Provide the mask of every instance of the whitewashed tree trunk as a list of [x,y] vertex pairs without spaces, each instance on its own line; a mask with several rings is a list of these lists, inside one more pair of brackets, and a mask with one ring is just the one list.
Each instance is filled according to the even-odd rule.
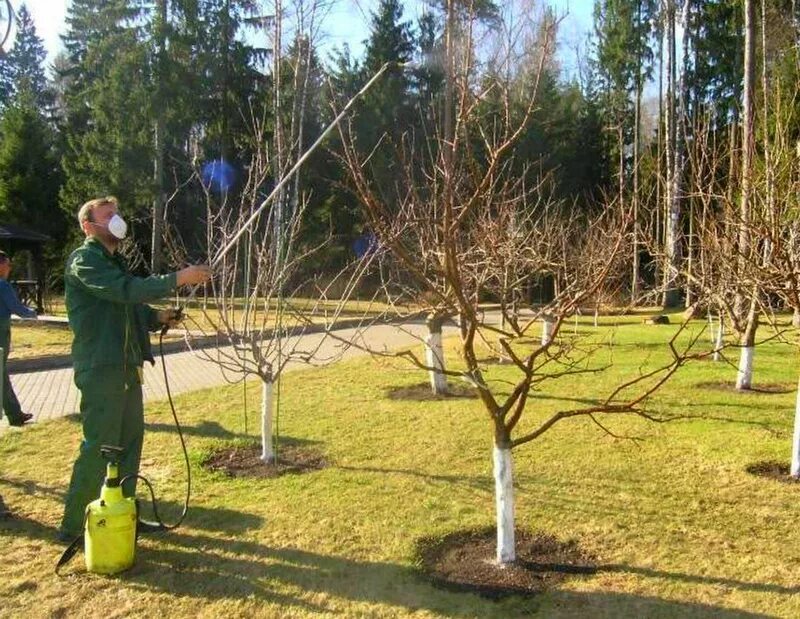
[[426,323],[429,331],[425,339],[426,365],[430,368],[429,373],[430,382],[433,394],[438,395],[444,395],[448,392],[446,377],[444,373],[445,367],[443,346],[442,342],[441,319],[435,318],[429,318]]
[[742,346],[740,350],[740,358],[737,376],[736,387],[737,390],[748,390],[752,387],[753,364],[754,346],[750,345],[748,346]]
[[596,305],[595,307],[593,325],[596,329],[598,327],[599,321],[599,305]]
[[795,308],[793,313],[792,322],[792,326],[796,328],[800,328],[800,308]]
[[272,413],[273,389],[273,382],[262,380],[261,426],[262,450],[261,460],[268,464],[274,462],[274,451],[272,425],[273,417]]
[[716,337],[714,345],[714,349],[713,358],[714,361],[721,361],[721,351],[724,344],[724,322],[721,316],[718,322],[718,327],[716,331]]
[[552,340],[553,323],[549,317],[544,317],[542,324],[541,345],[544,346],[550,343]]
[[515,532],[514,499],[512,457],[510,448],[499,448],[495,445],[493,449],[493,453],[497,527],[497,562],[501,564],[509,563],[515,561]]
[[796,404],[793,436],[790,475],[796,478],[800,478],[800,381],[799,379],[796,400]]

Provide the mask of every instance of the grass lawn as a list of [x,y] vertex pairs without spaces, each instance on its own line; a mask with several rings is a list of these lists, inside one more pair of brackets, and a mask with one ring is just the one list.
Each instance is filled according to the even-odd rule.
[[[279,427],[288,439],[313,445],[325,454],[329,467],[309,474],[254,480],[231,479],[200,469],[199,462],[212,448],[231,441],[245,441],[242,385],[188,394],[177,399],[178,412],[186,425],[194,475],[192,510],[180,530],[140,541],[136,567],[113,579],[84,573],[81,555],[61,579],[52,570],[62,548],[53,542],[71,465],[80,439],[77,419],[65,419],[6,433],[0,440],[0,492],[19,517],[0,523],[0,617],[299,617],[329,615],[364,617],[542,617],[691,617],[800,616],[800,529],[796,525],[800,486],[749,476],[744,467],[759,460],[788,460],[798,366],[794,349],[769,343],[755,353],[756,382],[785,385],[787,393],[739,393],[702,384],[734,382],[735,367],[703,360],[683,369],[651,403],[653,411],[689,417],[661,425],[629,417],[603,418],[614,432],[639,437],[639,442],[612,439],[588,420],[566,420],[537,441],[516,450],[517,526],[577,540],[602,566],[596,575],[577,577],[540,596],[492,602],[474,595],[439,590],[418,577],[414,562],[416,539],[494,523],[490,425],[476,400],[456,399],[420,402],[387,399],[388,389],[422,382],[425,377],[405,366],[358,359],[326,368],[290,373],[283,380]],[[600,339],[614,337],[615,348],[597,353],[599,362],[613,354],[614,368],[606,373],[553,380],[530,404],[520,430],[532,429],[549,411],[575,407],[606,392],[617,380],[664,360],[663,344],[676,327],[633,325],[594,330]],[[165,403],[148,406],[143,473],[153,481],[172,518],[178,512],[184,481],[181,456]],[[258,387],[250,382],[246,393],[251,433],[257,424]],[[494,364],[487,376],[500,381],[513,370]],[[590,332],[589,320],[581,320],[580,330]]]
[[[72,341],[72,333],[66,325],[61,326],[30,321],[15,322],[12,325],[12,345],[10,357],[20,359],[70,354]],[[173,330],[165,336],[165,340],[183,337],[181,330]],[[158,345],[158,334],[151,334],[151,342],[154,347]]]

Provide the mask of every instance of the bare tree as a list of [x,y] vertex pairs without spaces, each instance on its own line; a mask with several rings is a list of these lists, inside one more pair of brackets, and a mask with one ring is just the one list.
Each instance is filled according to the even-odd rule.
[[[400,170],[390,201],[378,187],[371,165],[371,151],[362,152],[347,127],[342,129],[343,159],[372,230],[387,253],[383,272],[397,273],[384,289],[397,298],[411,296],[433,314],[459,316],[459,348],[464,370],[444,370],[407,350],[397,354],[420,368],[459,378],[473,386],[490,420],[494,441],[493,453],[497,522],[497,561],[502,564],[515,560],[512,449],[535,440],[565,418],[589,417],[603,429],[599,414],[633,413],[649,417],[643,403],[687,358],[672,341],[670,359],[613,387],[596,405],[555,412],[514,435],[534,393],[556,378],[601,372],[604,368],[591,362],[592,343],[562,334],[562,324],[610,282],[629,282],[631,212],[608,207],[594,216],[552,201],[528,173],[518,174],[513,167],[516,141],[535,116],[537,87],[542,68],[552,52],[557,21],[541,23],[529,88],[522,92],[501,74],[479,73],[473,44],[478,34],[473,13],[459,21],[454,17],[453,1],[447,1],[448,31],[445,35],[451,90],[444,98],[446,124],[406,134],[400,144],[382,143],[375,148],[392,148]],[[483,311],[482,298],[510,299],[528,279],[552,279],[556,293],[550,302],[520,311],[511,303],[502,302],[499,314]],[[492,378],[480,352],[500,347],[516,373],[512,384]],[[548,316],[547,337],[532,338],[532,330]],[[458,28],[459,46],[452,34]]]
[[[327,362],[344,352],[346,345],[322,355],[325,334],[333,329],[379,252],[371,251],[337,271],[323,275],[305,272],[302,265],[314,254],[323,249],[327,241],[311,247],[301,246],[299,242],[308,200],[297,170],[310,151],[303,127],[307,119],[309,100],[319,89],[312,81],[312,43],[329,3],[321,1],[291,3],[293,46],[291,58],[286,53],[287,12],[281,0],[272,3],[273,14],[259,22],[271,28],[271,87],[268,103],[239,111],[250,127],[252,154],[240,198],[234,202],[226,191],[216,191],[212,183],[202,183],[206,199],[206,248],[209,263],[216,266],[217,277],[205,294],[201,312],[190,313],[187,324],[195,334],[216,336],[219,347],[198,349],[197,353],[220,366],[232,382],[257,375],[262,386],[261,411],[262,461],[275,461],[277,435],[273,423],[273,392],[283,370],[291,363]],[[171,234],[170,252],[173,263],[184,261],[180,238]],[[364,314],[375,318],[378,312],[369,306]],[[314,331],[322,335],[313,339],[301,337]],[[311,145],[317,148],[324,133]]]

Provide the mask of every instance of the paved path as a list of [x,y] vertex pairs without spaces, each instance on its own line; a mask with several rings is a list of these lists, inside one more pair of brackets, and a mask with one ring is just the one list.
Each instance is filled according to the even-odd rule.
[[[79,412],[79,393],[74,385],[72,367],[13,375],[12,381],[24,411],[33,414],[36,423]],[[171,391],[173,395],[223,384],[241,378],[241,373],[226,371],[204,357],[211,355],[223,357],[233,354],[231,347],[201,351],[173,353],[166,356]],[[422,322],[404,325],[376,325],[360,329],[346,329],[335,331],[337,337],[346,341],[352,340],[373,350],[390,350],[419,344],[422,357],[422,338],[427,330]],[[340,340],[317,333],[286,338],[284,349],[295,347],[295,351],[312,355],[314,365],[323,365],[339,359],[368,354],[359,348],[351,347],[344,350]],[[163,399],[167,397],[160,361],[157,357],[155,366],[145,365],[144,394],[145,402]],[[24,430],[9,428],[5,416],[0,423],[0,433]],[[297,360],[286,368],[293,371],[310,366]],[[445,327],[445,335],[457,333],[455,327]]]

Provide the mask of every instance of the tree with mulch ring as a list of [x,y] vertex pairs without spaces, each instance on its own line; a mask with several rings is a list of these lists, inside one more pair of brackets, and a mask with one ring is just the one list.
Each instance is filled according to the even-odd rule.
[[788,463],[779,461],[760,461],[749,465],[745,468],[746,472],[752,475],[771,479],[785,483],[799,483],[800,479],[793,477],[790,473],[790,466]]
[[548,533],[518,530],[516,544],[517,555],[515,561],[501,564],[495,560],[496,530],[492,527],[454,532],[442,537],[424,537],[417,542],[416,560],[426,578],[436,585],[449,590],[475,593],[487,598],[498,599],[514,595],[534,595],[556,586],[568,578],[593,575],[596,571],[594,558],[583,551],[575,540],[563,542]]
[[282,442],[276,459],[268,463],[263,461],[260,443],[233,443],[214,449],[201,463],[207,470],[224,473],[228,477],[274,478],[287,474],[301,474],[323,469],[328,465],[324,456],[315,449],[307,445],[288,442]]

